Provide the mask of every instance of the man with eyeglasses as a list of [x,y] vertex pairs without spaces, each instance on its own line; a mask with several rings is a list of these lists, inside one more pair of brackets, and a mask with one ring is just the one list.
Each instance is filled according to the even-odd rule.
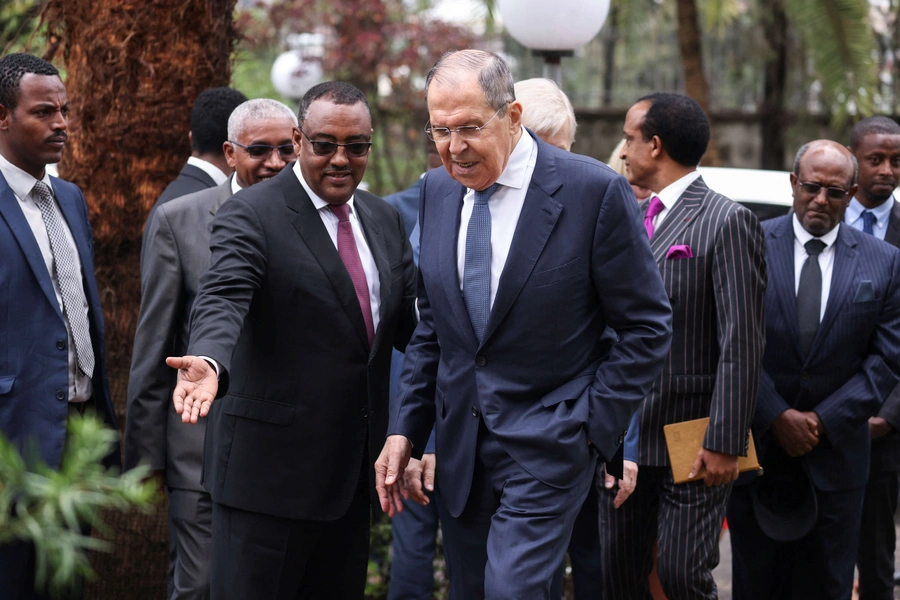
[[191,427],[183,425],[171,402],[175,373],[164,364],[167,356],[185,351],[188,343],[190,311],[196,297],[201,276],[210,263],[209,226],[216,212],[235,193],[274,176],[296,157],[291,136],[298,119],[290,108],[275,100],[255,99],[240,104],[228,118],[228,141],[224,142],[223,152],[229,168],[234,171],[221,185],[177,198],[158,207],[151,217],[144,238],[145,255],[141,270],[142,292],[128,391],[125,436],[125,463],[130,469],[142,461],[148,462],[168,492],[170,564],[167,596],[169,600],[204,599],[209,597],[209,570],[211,527],[211,499],[201,484],[205,427]]
[[[800,147],[790,177],[794,197],[793,214],[764,222],[770,278],[765,300],[766,344],[758,400],[753,426],[765,473],[748,485],[734,486],[727,513],[733,549],[734,599],[845,599],[851,597],[863,501],[869,466],[869,421],[900,380],[900,250],[841,222],[851,198],[857,193],[857,162],[847,148],[829,140],[818,140]],[[807,523],[789,518],[808,495],[815,497]],[[778,486],[767,485],[770,479],[786,472],[801,476],[778,478]]]
[[[596,458],[612,461],[622,441],[628,422],[657,375],[669,346],[671,311],[627,182],[597,161],[550,146],[522,126],[522,106],[515,99],[512,75],[502,59],[486,51],[466,50],[446,54],[428,74],[425,91],[430,120],[425,132],[435,141],[445,169],[433,169],[424,178],[420,213],[421,241],[418,307],[422,318],[408,349],[387,440],[375,468],[382,509],[391,514],[401,510],[403,496],[423,499],[420,460],[433,424],[441,498],[449,518],[442,522],[445,555],[451,572],[451,598],[549,598],[561,595],[561,580],[554,577],[564,555],[575,521],[593,479]],[[618,333],[618,340],[602,336],[608,324]]]
[[[167,358],[169,366],[179,369],[173,404],[185,423],[207,416],[203,482],[212,499],[211,599],[364,598],[368,557],[370,508],[374,493],[372,464],[386,434],[391,349],[404,349],[416,324],[414,301],[415,268],[400,214],[381,199],[357,188],[366,169],[372,138],[372,121],[365,95],[350,84],[332,81],[312,87],[301,101],[292,139],[297,161],[270,179],[238,192],[220,208],[212,222],[210,263],[193,306],[187,356]],[[265,143],[280,147],[280,138]],[[239,140],[251,148],[255,141]]]

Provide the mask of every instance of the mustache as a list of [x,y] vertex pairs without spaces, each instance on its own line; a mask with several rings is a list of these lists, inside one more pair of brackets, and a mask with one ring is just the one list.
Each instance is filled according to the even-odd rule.
[[349,169],[328,169],[323,172],[327,175],[349,175],[353,172]]
[[55,133],[44,140],[47,142],[54,142],[58,141],[67,142],[67,133],[61,130],[54,132]]

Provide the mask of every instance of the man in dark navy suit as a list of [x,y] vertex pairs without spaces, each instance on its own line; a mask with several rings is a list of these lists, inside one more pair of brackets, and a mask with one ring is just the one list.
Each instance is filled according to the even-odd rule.
[[[436,438],[437,476],[450,520],[442,524],[453,598],[549,598],[559,593],[550,586],[572,534],[573,524],[592,483],[596,457],[611,460],[621,444],[628,422],[658,373],[669,347],[671,311],[627,182],[599,162],[548,145],[522,126],[522,106],[515,99],[511,74],[502,59],[486,51],[468,50],[446,54],[428,74],[425,94],[431,121],[425,130],[436,143],[445,168],[425,175],[419,223],[422,231],[418,299],[421,321],[407,350],[400,390],[384,448],[375,466],[382,508],[391,514],[402,508],[402,495],[420,495],[418,473],[404,473],[410,457],[420,458],[433,424]],[[618,341],[603,337],[607,325],[617,331]]]
[[[0,59],[0,316],[0,427],[0,431],[20,449],[35,448],[40,459],[54,469],[60,466],[66,439],[67,416],[93,410],[118,432],[104,366],[102,310],[94,274],[91,233],[84,196],[75,185],[47,175],[45,165],[59,162],[66,142],[69,100],[56,68],[46,61],[27,54],[10,54]],[[0,546],[0,595],[6,600],[42,598],[34,589],[35,555],[32,545],[16,542]],[[104,463],[119,465],[118,445]]]
[[[734,594],[736,599],[847,599],[851,595],[865,488],[868,479],[870,435],[869,421],[900,381],[900,250],[841,222],[851,198],[856,194],[857,161],[847,148],[828,140],[817,140],[800,148],[790,178],[794,195],[793,214],[764,222],[770,278],[765,300],[767,338],[754,429],[766,473],[751,484],[735,487],[727,509],[733,549]],[[773,529],[769,513],[788,515],[810,494],[814,494],[817,511],[806,527]],[[774,490],[765,479],[776,476],[767,465],[798,473]]]

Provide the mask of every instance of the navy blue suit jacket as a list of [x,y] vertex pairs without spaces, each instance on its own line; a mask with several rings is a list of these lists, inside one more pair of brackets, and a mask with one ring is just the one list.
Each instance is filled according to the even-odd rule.
[[842,223],[834,247],[835,252],[831,286],[825,312],[809,355],[804,361],[800,354],[794,268],[794,238],[791,214],[762,223],[766,236],[769,283],[765,299],[767,339],[754,428],[763,451],[773,440],[769,430],[775,419],[788,408],[816,412],[823,422],[827,434],[804,459],[817,488],[830,491],[851,489],[865,485],[868,476],[870,435],[867,422],[900,381],[900,250]]
[[[0,314],[0,431],[20,448],[34,443],[41,459],[53,468],[59,468],[65,441],[68,410],[68,352],[66,327],[53,287],[52,280],[32,231],[12,190],[0,174]],[[51,176],[53,191],[77,247],[83,274],[83,284],[89,307],[89,318],[95,361],[93,401],[98,414],[118,432],[105,371],[102,311],[95,279],[92,252],[92,237],[84,198],[77,186]],[[120,464],[118,444],[107,460],[107,464]]]
[[[424,179],[419,222],[422,230],[418,292],[419,324],[407,350],[400,390],[389,431],[409,437],[418,458],[435,424],[438,478],[443,482],[442,495],[452,516],[458,516],[465,506],[471,485],[481,418],[507,453],[534,477],[556,488],[570,488],[591,459],[588,439],[606,460],[614,455],[631,418],[657,376],[670,346],[672,312],[627,180],[596,160],[562,151],[538,140],[537,161],[481,344],[477,341],[463,300],[457,268],[457,241],[465,188],[442,169],[431,170]],[[618,333],[618,342],[602,334],[608,325]]]

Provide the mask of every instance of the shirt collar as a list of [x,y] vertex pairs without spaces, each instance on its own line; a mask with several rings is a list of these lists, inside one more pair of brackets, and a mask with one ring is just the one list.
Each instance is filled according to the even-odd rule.
[[694,181],[700,177],[700,171],[694,170],[681,178],[670,184],[656,194],[662,202],[666,209],[671,209],[686,190]]
[[861,204],[855,197],[851,200],[846,210],[845,214],[844,223],[852,224],[861,218],[863,212],[869,210],[876,216],[876,224],[880,226],[887,225],[894,202],[893,195],[875,209],[868,209]]
[[[312,190],[303,177],[301,168],[300,167],[300,160],[294,162],[293,169],[294,173],[309,197],[317,211],[330,205],[329,203],[322,199],[316,194]],[[346,203],[352,214],[354,211],[354,203],[355,195],[354,193]]]
[[535,160],[537,144],[528,132],[522,127],[522,135],[510,155],[506,165],[496,182],[500,185],[517,189],[522,189],[529,182],[527,177],[529,164]]
[[[35,184],[38,180],[28,173],[10,162],[0,153],[0,171],[9,186],[17,197],[22,201],[26,199],[33,189]],[[53,192],[49,174],[45,170],[44,175],[41,181],[47,185]]]
[[217,185],[221,185],[227,180],[228,176],[221,169],[209,162],[194,156],[190,156],[187,161],[187,163],[202,170],[210,176]]
[[230,176],[231,182],[231,190],[232,194],[235,194],[243,188],[240,185],[237,180],[236,173],[234,173]]
[[831,247],[837,239],[840,223],[823,236],[818,237],[814,236],[803,228],[799,221],[799,220],[795,213],[792,216],[792,222],[795,239],[803,246],[809,241],[813,239],[819,239],[825,244],[826,248]]

